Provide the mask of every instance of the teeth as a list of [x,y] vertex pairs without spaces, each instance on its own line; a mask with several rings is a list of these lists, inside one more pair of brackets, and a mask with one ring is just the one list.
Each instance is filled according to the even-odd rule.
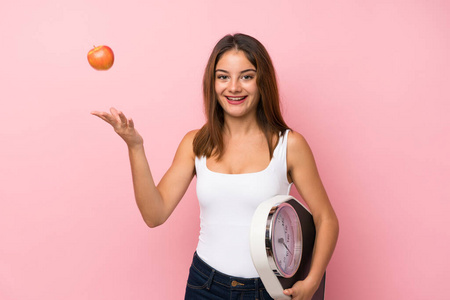
[[242,97],[227,97],[227,99],[234,101],[239,101],[244,99],[245,97],[246,96]]

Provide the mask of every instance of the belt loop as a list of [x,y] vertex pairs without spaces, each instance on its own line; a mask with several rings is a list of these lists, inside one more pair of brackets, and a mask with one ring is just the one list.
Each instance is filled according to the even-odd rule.
[[255,300],[258,300],[259,298],[258,299],[259,295],[259,279],[255,279]]
[[206,287],[207,291],[208,289],[209,291],[212,284],[213,279],[215,274],[215,269],[212,269],[210,276],[207,283]]

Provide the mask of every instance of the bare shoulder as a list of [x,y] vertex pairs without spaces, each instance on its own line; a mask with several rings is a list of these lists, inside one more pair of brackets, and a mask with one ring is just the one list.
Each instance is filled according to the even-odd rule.
[[186,133],[181,142],[181,144],[191,145],[191,147],[192,147],[194,139],[197,134],[199,130],[200,129],[194,129],[196,130],[192,130]]
[[193,141],[199,130],[200,129],[194,129],[196,130],[192,130],[186,133],[186,136],[185,134],[184,139],[188,139],[189,141],[193,142]]
[[295,131],[291,130],[288,134],[288,142],[287,146],[289,152],[289,149],[293,150],[294,152],[308,150],[309,146],[304,136],[301,134]]
[[194,130],[187,132],[180,143],[178,150],[180,153],[180,151],[186,155],[192,156],[193,157],[194,156],[193,147],[193,142],[196,135],[199,130],[197,129],[195,130]]
[[287,149],[287,158],[288,168],[291,170],[293,166],[297,166],[306,163],[314,161],[313,155],[308,143],[303,135],[295,131],[290,131],[288,136]]

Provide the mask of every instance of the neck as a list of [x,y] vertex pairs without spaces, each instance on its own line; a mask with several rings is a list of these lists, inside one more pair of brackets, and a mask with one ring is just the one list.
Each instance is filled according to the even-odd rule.
[[224,134],[230,136],[230,137],[235,136],[242,136],[250,134],[254,134],[256,132],[260,132],[261,130],[258,124],[255,116],[250,116],[246,118],[234,118],[229,116],[225,116],[224,123]]

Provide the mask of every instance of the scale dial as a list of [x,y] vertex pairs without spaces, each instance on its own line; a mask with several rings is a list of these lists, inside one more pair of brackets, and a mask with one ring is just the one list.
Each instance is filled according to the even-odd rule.
[[301,224],[299,220],[298,215],[293,207],[287,203],[283,203],[273,208],[276,210],[274,210],[270,224],[270,234],[269,234],[273,260],[272,266],[274,271],[279,275],[288,278],[292,277],[297,271],[301,262],[302,248],[302,235]]

